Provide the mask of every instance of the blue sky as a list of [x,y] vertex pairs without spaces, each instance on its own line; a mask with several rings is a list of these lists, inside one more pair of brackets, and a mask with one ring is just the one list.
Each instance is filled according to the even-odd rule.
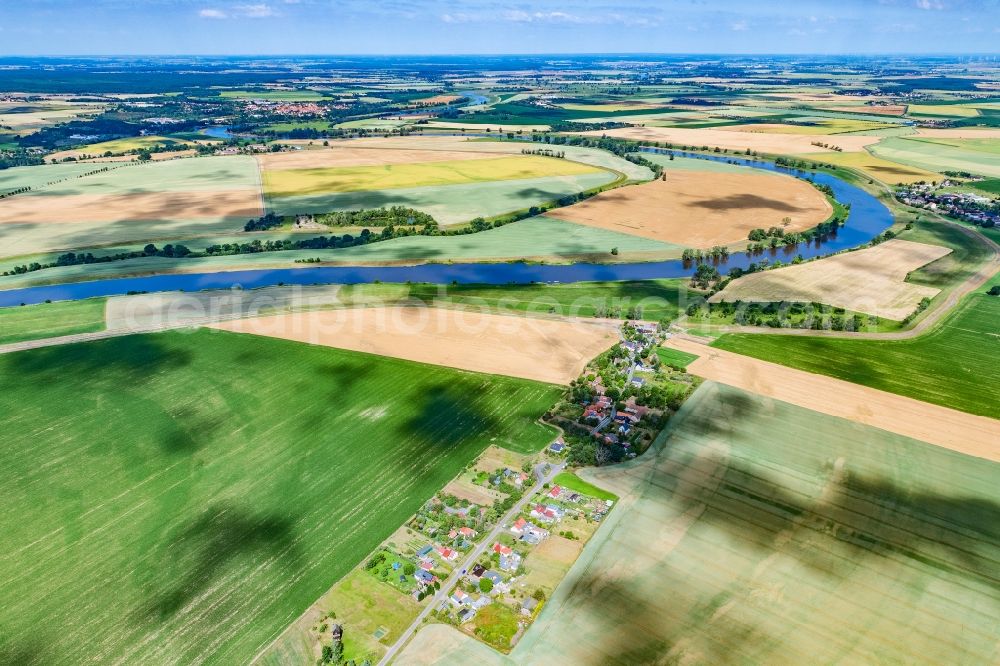
[[471,0],[0,0],[0,55],[75,54],[318,54],[655,52],[672,53],[1000,53],[1000,0],[599,0],[595,2],[550,0],[529,3]]

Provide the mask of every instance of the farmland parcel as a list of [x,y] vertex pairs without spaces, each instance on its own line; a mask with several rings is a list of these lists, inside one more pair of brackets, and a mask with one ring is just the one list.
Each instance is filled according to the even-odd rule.
[[456,637],[451,628],[424,628],[398,660],[399,664],[441,664],[834,663],[994,663],[999,657],[995,634],[1000,608],[995,592],[995,564],[1000,554],[1000,537],[995,528],[1000,510],[1000,465],[709,382],[690,398],[649,453],[630,463],[586,472],[586,478],[623,498],[508,659]]
[[284,341],[204,330],[194,333],[162,333],[0,356],[0,409],[4,415],[3,463],[0,467],[0,499],[5,548],[0,558],[0,656],[15,663],[51,663],[72,650],[101,662],[245,663],[491,442],[536,451],[552,437],[535,419],[553,403],[561,390],[539,383],[470,373]]
[[608,191],[575,205],[550,211],[547,215],[575,223],[637,235],[682,247],[704,248],[744,241],[751,229],[778,226],[788,217],[787,231],[796,232],[810,228],[826,220],[833,210],[822,193],[806,182],[782,175],[741,172],[733,173],[716,171],[667,170],[666,179]]
[[617,329],[611,324],[586,320],[564,321],[490,314],[483,312],[420,307],[385,307],[309,312],[224,322],[212,326],[224,330],[277,337],[483,372],[488,372],[549,382],[567,384],[579,375],[587,361],[604,351],[618,340]]
[[798,265],[746,275],[735,280],[710,298],[710,302],[817,302],[900,321],[913,312],[923,298],[933,298],[940,290],[903,282],[910,272],[949,253],[951,249],[898,239],[893,239],[877,246]]

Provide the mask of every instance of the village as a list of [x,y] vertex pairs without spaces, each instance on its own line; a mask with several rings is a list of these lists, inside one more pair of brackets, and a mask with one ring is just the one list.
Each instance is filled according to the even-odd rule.
[[[902,203],[918,208],[923,208],[979,226],[989,228],[1000,224],[1000,201],[984,195],[953,189],[957,187],[963,187],[964,183],[946,179],[938,183],[917,183],[896,189],[896,198]],[[970,182],[977,182],[977,178],[972,178]]]
[[661,343],[668,335],[657,323],[629,322],[623,326],[623,341],[590,362],[580,378],[573,382],[568,399],[556,405],[547,419],[564,430],[564,436],[553,444],[552,451],[565,454],[571,464],[600,465],[636,457],[649,446],[671,412],[675,411],[697,384],[697,379],[661,360]]

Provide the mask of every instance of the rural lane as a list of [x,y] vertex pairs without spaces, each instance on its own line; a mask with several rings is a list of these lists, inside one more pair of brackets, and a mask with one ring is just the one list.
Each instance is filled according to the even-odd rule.
[[541,464],[535,467],[536,483],[511,509],[498,520],[495,526],[479,545],[474,548],[460,565],[456,565],[452,573],[429,603],[389,649],[379,662],[378,666],[384,666],[390,662],[406,644],[433,609],[438,607],[443,600],[447,598],[452,587],[464,576],[463,572],[468,570],[485,550],[494,543],[513,516],[517,515],[545,483],[550,483],[565,466],[565,462],[559,465],[549,465],[550,471],[548,475],[541,474],[545,464]]

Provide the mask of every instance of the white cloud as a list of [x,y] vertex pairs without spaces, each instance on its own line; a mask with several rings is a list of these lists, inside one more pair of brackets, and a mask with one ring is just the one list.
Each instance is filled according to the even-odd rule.
[[919,9],[926,10],[941,10],[945,8],[941,0],[916,0],[916,5]]
[[748,30],[748,26],[747,21],[741,20],[731,24],[731,30],[736,31],[744,31]]
[[207,8],[199,11],[198,15],[203,18],[218,19],[223,19],[227,18],[227,14],[220,10],[216,9]]
[[245,17],[254,18],[266,18],[276,16],[277,12],[267,4],[261,3],[260,4],[238,5],[235,8],[238,14]]

